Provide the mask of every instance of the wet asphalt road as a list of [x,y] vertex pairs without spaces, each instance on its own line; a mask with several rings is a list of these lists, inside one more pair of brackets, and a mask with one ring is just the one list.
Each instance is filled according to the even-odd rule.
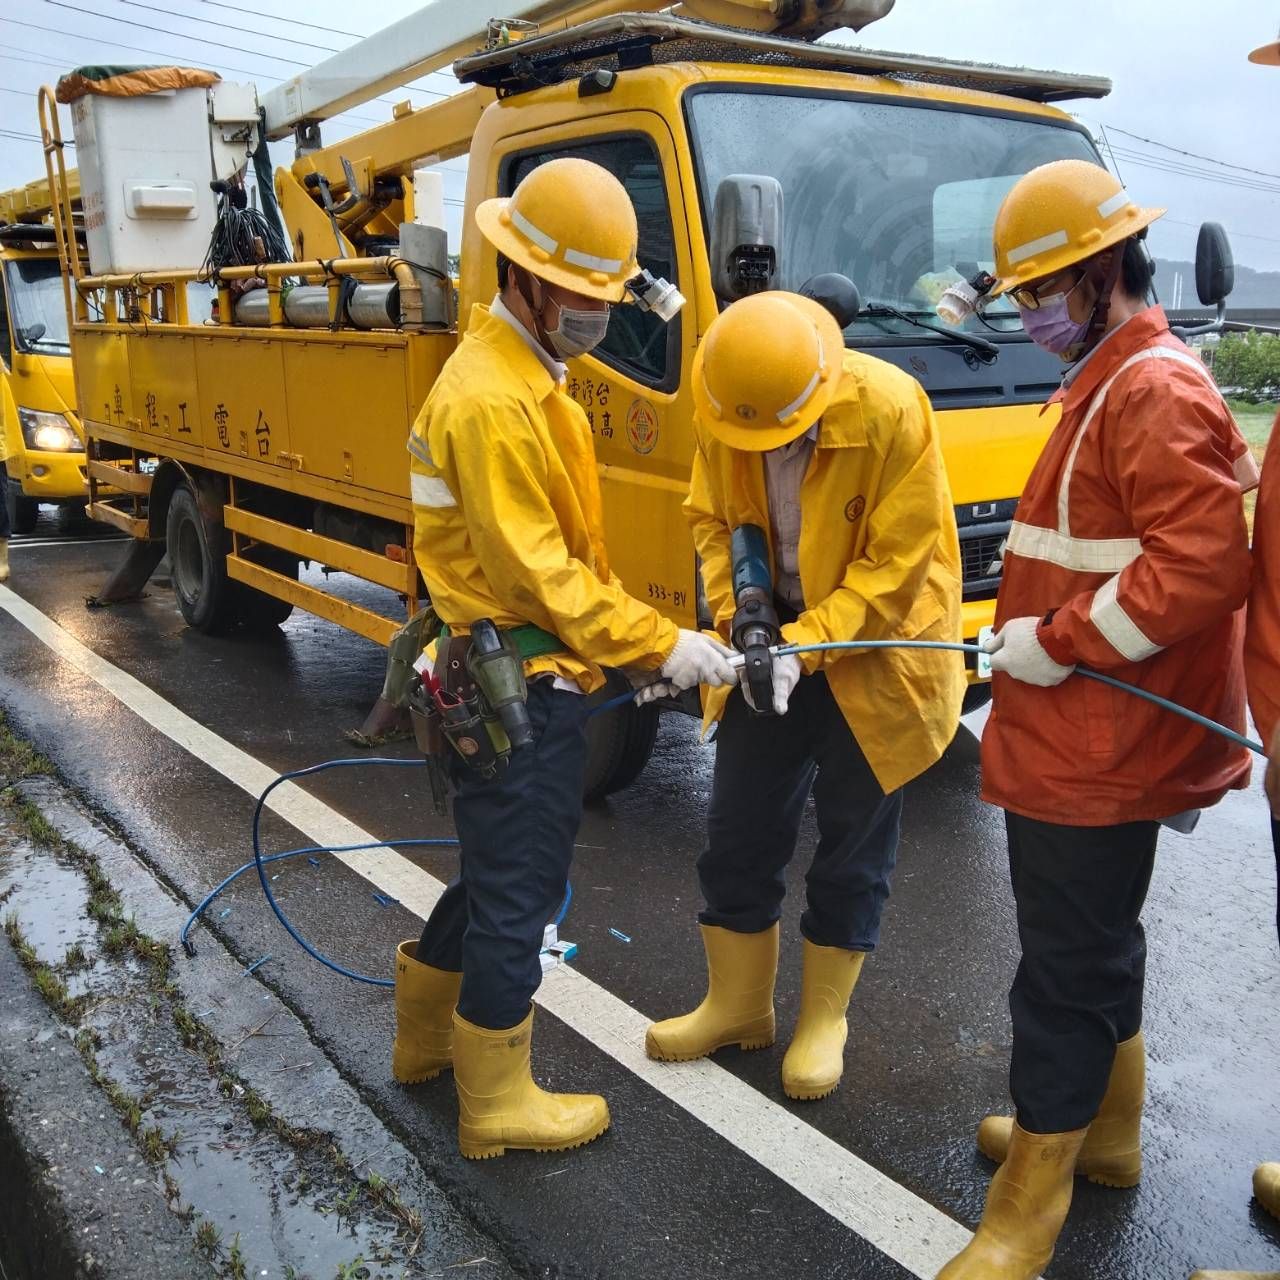
[[[291,945],[247,876],[224,898],[231,914],[213,924],[246,963],[273,954],[257,973],[297,1009],[322,1045],[457,1202],[530,1275],[626,1278],[722,1275],[887,1280],[910,1273],[544,1011],[535,1022],[535,1071],[544,1085],[605,1092],[615,1116],[609,1135],[579,1152],[466,1163],[454,1149],[455,1104],[449,1077],[406,1091],[390,1081],[391,996],[328,973]],[[1265,809],[1257,787],[1210,812],[1192,837],[1166,834],[1147,911],[1149,1088],[1143,1184],[1127,1192],[1077,1182],[1073,1211],[1049,1275],[1064,1280],[1177,1280],[1198,1266],[1280,1269],[1280,1227],[1250,1204],[1249,1177],[1258,1160],[1280,1158],[1280,964],[1274,928],[1275,888]],[[966,1226],[979,1216],[991,1167],[974,1152],[973,1128],[986,1111],[1005,1108],[1009,1030],[1005,995],[1016,957],[1000,815],[977,801],[977,716],[969,719],[943,762],[908,790],[898,869],[881,942],[855,995],[844,1084],[830,1099],[807,1105],[784,1100],[777,1075],[798,1002],[800,914],[811,814],[791,871],[778,990],[779,1043],[769,1051],[719,1054],[721,1066]],[[12,588],[100,655],[251,755],[280,771],[351,753],[339,733],[360,722],[383,680],[380,649],[302,614],[269,639],[204,637],[187,629],[162,582],[139,604],[89,613],[82,601],[101,587],[123,546],[100,535],[63,533],[43,521],[33,538],[14,541]],[[687,1010],[703,992],[695,871],[714,756],[689,721],[668,717],[642,780],[584,816],[573,876],[574,902],[561,934],[579,944],[576,968],[651,1018]],[[163,876],[191,902],[249,856],[250,798],[211,768],[141,721],[0,610],[0,704],[94,806],[115,821]],[[297,859],[275,885],[297,922],[320,947],[358,969],[389,976],[394,945],[420,927],[408,910],[378,905],[367,882],[336,863],[316,869]],[[329,773],[307,787],[340,813],[382,837],[451,834],[448,821],[431,816],[417,771],[366,770]],[[441,880],[453,873],[449,850],[409,855]],[[306,843],[280,819],[266,823],[273,848]]]

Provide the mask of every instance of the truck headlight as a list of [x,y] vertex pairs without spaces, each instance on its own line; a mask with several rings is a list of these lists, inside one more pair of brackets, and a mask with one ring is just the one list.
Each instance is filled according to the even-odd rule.
[[79,452],[84,447],[78,435],[63,414],[18,407],[18,416],[25,444],[31,450],[46,452]]

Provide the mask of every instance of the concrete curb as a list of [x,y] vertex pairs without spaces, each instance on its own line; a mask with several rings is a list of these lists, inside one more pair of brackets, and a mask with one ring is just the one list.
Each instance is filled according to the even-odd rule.
[[[239,1274],[202,1257],[196,1239],[166,1203],[164,1190],[82,1059],[68,1029],[37,993],[8,940],[0,934],[0,1236],[1,1280],[183,1280]],[[118,835],[92,813],[55,777],[34,775],[15,784],[16,795],[35,806],[60,835],[92,857],[142,934],[173,945],[177,955],[171,976],[186,1007],[218,1044],[225,1063],[286,1125],[326,1138],[347,1162],[343,1180],[378,1176],[419,1224],[405,1275],[441,1274],[455,1265],[477,1267],[473,1274],[498,1280],[514,1274],[501,1246],[445,1196],[412,1153],[339,1072],[291,1009],[207,930],[200,930],[198,959],[188,959],[176,945],[177,933],[189,910]],[[209,1206],[195,1195],[189,1208],[208,1217]],[[280,1069],[284,1059],[307,1070]],[[270,1022],[271,1038],[255,1035]]]
[[167,1208],[153,1174],[92,1081],[67,1032],[33,988],[7,939],[0,933],[0,1261],[9,1280],[154,1280],[158,1277],[213,1278],[217,1273],[196,1253],[190,1233]]

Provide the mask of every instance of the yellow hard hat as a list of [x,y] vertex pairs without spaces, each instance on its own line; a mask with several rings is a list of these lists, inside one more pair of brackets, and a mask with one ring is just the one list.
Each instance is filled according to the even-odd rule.
[[713,321],[698,346],[693,363],[693,394],[696,411],[711,434],[732,448],[765,452],[794,441],[817,421],[829,405],[841,375],[844,350],[843,333],[837,321],[822,305],[794,293],[770,290],[735,302]]
[[1134,235],[1163,215],[1166,210],[1136,206],[1118,179],[1099,164],[1081,160],[1059,160],[1039,166],[1020,178],[1008,193],[997,214],[993,231],[997,282],[989,295],[994,297],[1032,281],[1050,277]]
[[567,157],[549,161],[535,168],[521,181],[511,197],[490,198],[479,205],[474,216],[483,235],[507,258],[540,278],[586,296],[610,302],[623,301],[626,282],[640,272],[637,260],[638,227],[634,207],[624,187],[607,169],[589,161]]

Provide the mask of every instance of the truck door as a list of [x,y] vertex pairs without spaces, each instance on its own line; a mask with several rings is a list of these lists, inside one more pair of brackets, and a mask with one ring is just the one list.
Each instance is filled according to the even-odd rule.
[[[600,466],[609,560],[631,594],[650,603],[685,627],[695,625],[695,552],[680,508],[687,492],[692,453],[691,402],[682,373],[690,365],[698,330],[688,307],[670,326],[630,305],[615,306],[605,341],[589,355],[569,362],[568,391],[587,413]],[[677,285],[692,279],[690,246],[675,147],[663,117],[648,111],[630,111],[508,138],[496,155],[498,193],[508,196],[529,170],[549,160],[569,156],[594,161],[615,174],[630,194],[639,218],[639,262]]]

